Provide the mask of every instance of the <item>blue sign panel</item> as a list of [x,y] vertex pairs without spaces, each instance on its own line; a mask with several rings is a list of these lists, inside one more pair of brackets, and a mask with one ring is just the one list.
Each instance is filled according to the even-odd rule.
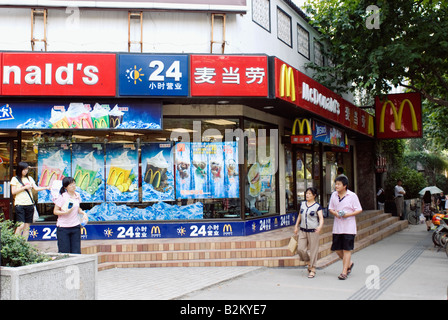
[[[82,228],[81,233],[82,240],[114,240],[121,239],[126,240],[164,238],[199,238],[222,237],[245,236],[277,229],[294,225],[297,217],[297,213],[291,213],[287,214],[245,221],[221,222],[189,222],[167,223],[146,223],[96,224],[88,224]],[[31,226],[29,239],[30,241],[57,240],[56,224],[48,225],[35,224]]]
[[118,75],[119,87],[119,96],[187,96],[189,93],[189,78],[188,55],[162,55],[140,54],[120,54],[119,59]]

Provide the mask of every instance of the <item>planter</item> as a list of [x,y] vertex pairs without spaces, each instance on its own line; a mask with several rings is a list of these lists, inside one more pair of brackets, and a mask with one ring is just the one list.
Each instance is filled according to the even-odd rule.
[[[19,267],[1,267],[0,272],[0,300],[94,300],[97,296],[97,259],[96,255],[77,255],[71,254],[66,258],[57,260]],[[58,256],[58,254],[49,254],[53,256]]]

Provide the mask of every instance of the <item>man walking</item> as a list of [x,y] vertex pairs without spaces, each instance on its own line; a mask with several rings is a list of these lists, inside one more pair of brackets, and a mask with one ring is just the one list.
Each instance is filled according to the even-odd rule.
[[335,217],[333,227],[333,241],[331,250],[336,252],[343,262],[343,268],[342,273],[337,277],[341,280],[345,280],[352,270],[354,264],[351,260],[351,253],[354,248],[354,241],[357,231],[356,220],[355,216],[362,212],[362,208],[357,195],[353,192],[347,189],[348,185],[348,180],[345,176],[340,176],[335,179],[335,189],[337,190],[332,193],[329,204],[329,212]]
[[402,221],[403,217],[404,200],[404,196],[406,193],[403,187],[402,186],[402,180],[398,179],[400,180],[397,180],[397,184],[394,189],[395,201],[396,206],[397,210],[397,215]]

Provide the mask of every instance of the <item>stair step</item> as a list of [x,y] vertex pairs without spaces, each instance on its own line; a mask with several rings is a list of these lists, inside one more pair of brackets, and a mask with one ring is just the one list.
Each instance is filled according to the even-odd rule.
[[[223,242],[222,238],[214,243],[204,242],[192,242],[184,246],[180,246],[186,243],[165,243],[155,246],[156,250],[140,251],[135,251],[98,252],[99,271],[117,267],[165,267],[236,266],[292,267],[305,265],[297,256],[290,253],[287,246],[294,227],[288,227],[281,230],[275,231],[277,238],[268,240],[249,240],[242,238],[237,241],[227,238],[227,242]],[[368,215],[358,221],[358,232],[355,241],[355,252],[407,227],[407,221],[399,221],[397,217],[393,217],[389,214],[377,213]],[[338,260],[337,255],[330,250],[332,238],[332,221],[328,221],[325,226],[326,232],[321,235],[321,240],[317,267],[322,268]],[[146,247],[132,244],[127,249],[144,248]],[[265,232],[265,238],[269,239],[269,235]],[[175,249],[181,247],[185,250]]]

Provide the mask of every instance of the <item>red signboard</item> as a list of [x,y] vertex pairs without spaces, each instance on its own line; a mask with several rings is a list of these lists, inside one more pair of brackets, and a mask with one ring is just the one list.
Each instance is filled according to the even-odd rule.
[[115,96],[116,88],[116,64],[115,54],[48,53],[2,53],[2,65],[1,94],[7,96],[13,95],[24,96]]
[[417,138],[422,138],[422,121],[421,98],[421,93],[403,93],[401,94],[389,94],[381,98],[377,96],[375,100],[377,139],[381,139]]
[[268,61],[267,56],[252,56],[230,55],[191,55],[190,59],[191,69],[190,67],[191,96],[231,96],[236,97],[247,96],[268,97]]
[[299,107],[307,110],[315,114],[338,123],[343,126],[357,131],[366,135],[373,136],[374,132],[373,125],[373,117],[363,110],[355,106],[321,84],[280,60],[275,57],[275,89],[276,97],[289,102]]

